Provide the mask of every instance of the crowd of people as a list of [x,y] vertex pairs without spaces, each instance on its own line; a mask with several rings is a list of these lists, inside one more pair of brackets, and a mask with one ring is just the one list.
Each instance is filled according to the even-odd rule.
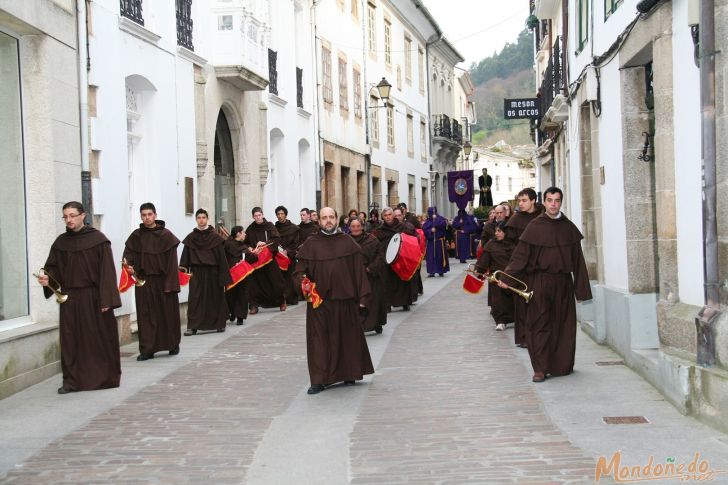
[[[298,225],[289,220],[286,206],[275,207],[276,223],[266,220],[261,207],[254,207],[250,225],[233,227],[226,239],[210,224],[205,209],[196,211],[196,226],[182,241],[182,254],[178,263],[177,252],[180,240],[166,228],[151,202],[140,205],[141,225],[126,239],[121,270],[134,278],[140,361],[154,359],[157,352],[179,353],[181,336],[179,302],[181,272],[189,276],[186,337],[206,331],[225,332],[228,320],[240,325],[263,308],[286,309],[306,301],[306,334],[311,395],[335,383],[352,384],[374,371],[364,333],[382,334],[389,313],[398,309],[407,312],[424,291],[420,268],[424,261],[427,277],[444,276],[450,269],[451,256],[463,262],[477,257],[475,272],[487,276],[499,271],[532,287],[535,295],[530,302],[514,295],[508,279],[492,279],[487,298],[498,332],[514,321],[516,345],[529,349],[536,383],[549,375],[566,375],[573,369],[575,338],[575,296],[582,301],[591,298],[580,242],[581,234],[560,211],[562,192],[556,188],[546,190],[544,207],[536,203],[536,192],[526,188],[518,194],[518,210],[514,215],[508,202],[495,206],[483,224],[463,209],[450,221],[431,206],[421,217],[409,211],[404,203],[367,214],[353,209],[340,217],[333,208],[300,209]],[[69,202],[62,207],[67,231],[56,239],[39,280],[47,296],[66,295],[60,307],[60,336],[63,378],[59,393],[118,387],[121,375],[117,325],[112,310],[121,306],[110,242],[100,231],[84,224],[85,210],[79,202]],[[245,262],[246,273],[234,272]]]

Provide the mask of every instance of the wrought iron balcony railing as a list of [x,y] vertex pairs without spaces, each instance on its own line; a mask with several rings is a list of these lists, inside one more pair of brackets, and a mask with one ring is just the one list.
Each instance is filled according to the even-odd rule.
[[297,99],[297,108],[303,108],[303,69],[296,67],[296,77]]
[[142,14],[142,0],[120,0],[120,12],[122,16],[127,18],[143,26],[144,22]]
[[190,50],[194,50],[192,38],[193,30],[193,21],[191,17],[191,12],[192,0],[176,0],[176,15],[177,37],[177,44]]
[[552,105],[555,98],[560,95],[564,95],[567,87],[564,85],[562,59],[562,40],[561,36],[557,36],[551,52],[550,58],[544,73],[543,80],[539,91],[542,102],[542,110],[541,112],[545,114]]
[[269,80],[269,92],[273,94],[278,95],[277,79],[277,52],[270,49],[268,49]]
[[452,139],[452,132],[451,119],[446,115],[443,114],[439,115],[433,115],[433,132],[435,137],[441,137],[449,139]]

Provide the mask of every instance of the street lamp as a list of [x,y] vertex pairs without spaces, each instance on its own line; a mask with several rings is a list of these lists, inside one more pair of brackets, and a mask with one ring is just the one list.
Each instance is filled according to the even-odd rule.
[[463,152],[466,160],[468,160],[470,155],[472,151],[472,146],[470,142],[471,141],[466,141],[463,147]]
[[378,92],[379,97],[382,101],[383,105],[381,106],[374,106],[368,107],[371,109],[387,107],[388,103],[388,99],[390,95],[391,86],[388,82],[385,77],[382,77],[381,81],[375,86]]

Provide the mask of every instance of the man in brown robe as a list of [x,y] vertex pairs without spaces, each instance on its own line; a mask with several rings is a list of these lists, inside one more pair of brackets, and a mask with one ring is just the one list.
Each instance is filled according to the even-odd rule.
[[[527,188],[520,191],[517,196],[519,211],[514,214],[506,223],[506,238],[517,244],[521,235],[527,226],[532,220],[543,212],[543,205],[536,203],[536,191],[531,188]],[[526,321],[527,309],[527,302],[521,298],[514,298],[514,316],[515,320],[514,337],[516,346],[523,348],[527,347],[526,340],[526,333],[528,329],[528,325]],[[521,273],[512,275],[530,286],[531,284],[526,274]]]
[[[488,242],[485,247],[483,252],[476,263],[476,271],[480,273],[492,274],[493,272],[498,270],[503,271],[508,264],[514,248],[513,242],[507,239],[505,231],[506,227],[505,223],[502,221],[496,225],[495,237]],[[513,314],[513,293],[506,289],[500,287],[494,283],[489,283],[488,288],[490,299],[491,314],[496,324],[496,330],[501,331],[505,330],[507,324],[514,321]]]
[[184,248],[181,257],[180,265],[188,269],[192,275],[189,286],[189,294],[187,314],[188,318],[187,329],[184,334],[188,336],[195,335],[198,330],[215,330],[220,333],[225,331],[228,312],[224,291],[226,285],[232,283],[224,250],[224,240],[215,230],[212,226],[208,226],[208,213],[203,209],[198,209],[196,213],[197,227],[182,241]]
[[296,256],[296,252],[301,243],[300,237],[300,228],[287,219],[288,211],[282,204],[275,209],[277,220],[275,227],[279,234],[279,253],[288,258],[289,262],[288,270],[282,271],[284,282],[284,293],[285,303],[289,305],[298,305],[298,293],[294,288],[292,276],[295,268]]
[[[403,281],[391,268],[390,264],[385,264],[382,276],[385,297],[384,303],[387,310],[394,306],[402,306],[403,311],[409,311],[413,300],[412,288],[410,281]],[[406,225],[394,217],[394,213],[392,207],[385,207],[382,211],[383,222],[374,233],[380,243],[380,250],[383,258],[386,254],[387,248],[391,240],[394,235],[403,232],[410,235],[415,236],[416,234],[410,225]]]
[[387,323],[387,315],[383,300],[383,291],[381,279],[381,275],[384,265],[383,255],[379,249],[380,245],[378,240],[374,235],[364,232],[364,227],[361,219],[356,219],[349,222],[350,235],[361,248],[362,260],[371,291],[369,299],[366,306],[368,311],[366,315],[362,317],[362,324],[364,332],[375,331],[378,335],[383,332],[382,326]]
[[[422,229],[422,225],[417,215],[407,210],[407,206],[403,201],[398,206],[402,213],[402,217],[400,220],[411,225],[414,230]],[[424,289],[421,274],[421,262],[411,281],[414,294],[413,297],[413,301],[417,301],[419,295],[424,295]],[[416,230],[415,234],[419,239],[421,236]],[[397,211],[395,208],[395,218],[397,215]]]
[[300,211],[300,217],[301,221],[298,226],[300,229],[300,235],[299,237],[301,245],[308,237],[317,233],[318,233],[319,229],[318,223],[311,221],[311,211],[307,208],[302,208]]
[[[231,268],[241,261],[246,261],[251,264],[257,261],[258,257],[244,241],[246,234],[241,226],[234,226],[231,230],[230,236],[224,243],[225,252],[229,268]],[[231,323],[234,319],[237,325],[243,325],[248,313],[249,298],[248,295],[248,277],[231,288],[226,290],[225,294]]]
[[[583,236],[573,223],[560,210],[563,194],[559,188],[551,187],[544,192],[545,213],[535,218],[525,229],[505,271],[509,274],[526,273],[532,284],[533,296],[528,305],[527,320],[529,327],[527,334],[527,345],[534,373],[533,382],[543,382],[547,375],[560,376],[569,374],[573,371],[576,340],[576,311],[574,297],[580,301],[592,299],[587,270],[580,242]],[[507,287],[502,281],[500,287]]]
[[154,352],[168,350],[170,355],[178,355],[181,336],[181,328],[178,294],[180,290],[178,271],[177,249],[179,241],[165,226],[164,221],[157,220],[156,207],[150,202],[140,205],[141,224],[126,240],[123,256],[128,271],[138,279],[142,279],[145,284],[135,286],[136,310],[140,353],[136,360],[142,361],[154,358]]
[[[351,385],[374,371],[369,351],[360,322],[360,316],[366,313],[366,305],[370,292],[359,247],[350,236],[337,231],[337,216],[333,208],[326,207],[321,209],[320,216],[321,232],[308,238],[299,251],[294,279],[304,295],[309,294],[314,288],[323,301],[315,309],[313,303],[307,303],[306,328],[308,365],[311,385],[307,393],[316,394],[324,390],[326,385],[342,381]],[[310,283],[301,287],[306,277]]]
[[279,307],[280,311],[285,311],[287,307],[285,299],[285,282],[281,271],[275,259],[280,243],[279,233],[273,223],[266,220],[260,207],[253,207],[252,212],[254,220],[246,229],[245,243],[254,249],[266,247],[271,251],[274,260],[257,270],[252,275],[249,289],[250,307],[250,315],[258,313],[258,307],[269,308]]
[[59,329],[63,383],[58,390],[59,395],[71,392],[119,387],[121,372],[118,328],[113,309],[122,306],[117,284],[115,266],[110,242],[103,233],[89,226],[84,225],[85,211],[81,203],[73,201],[63,205],[63,219],[66,225],[66,232],[58,236],[52,246],[44,267],[45,273],[38,278],[47,299],[54,294],[49,285],[67,295],[67,300],[60,305]]

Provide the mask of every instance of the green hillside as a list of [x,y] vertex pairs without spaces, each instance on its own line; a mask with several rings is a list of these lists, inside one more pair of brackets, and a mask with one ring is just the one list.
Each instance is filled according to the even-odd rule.
[[470,74],[476,88],[472,98],[476,105],[478,121],[473,130],[473,143],[491,145],[502,139],[513,145],[533,143],[530,138],[528,120],[503,120],[503,98],[533,97],[536,91],[535,84],[535,73],[533,67],[533,33],[525,28],[520,34],[516,43],[508,43],[500,53],[496,53],[471,66]]

